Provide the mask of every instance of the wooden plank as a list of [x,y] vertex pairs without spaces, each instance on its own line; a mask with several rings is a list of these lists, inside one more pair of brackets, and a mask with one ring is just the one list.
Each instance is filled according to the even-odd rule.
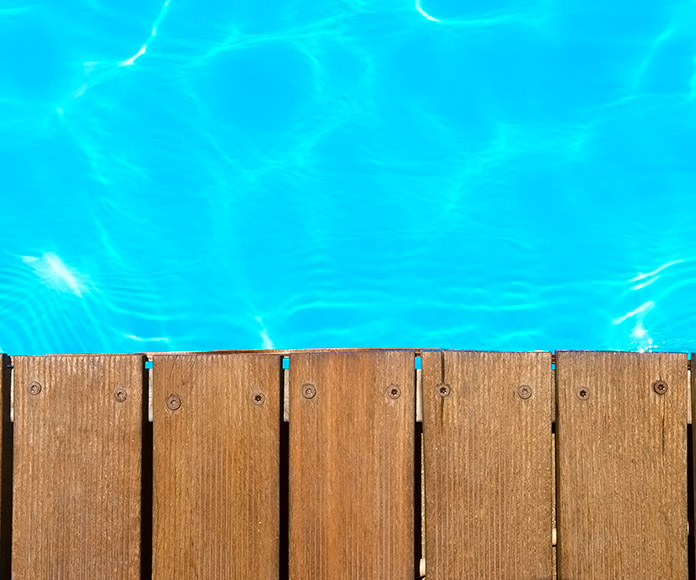
[[426,516],[426,571],[428,580],[497,578],[538,580],[553,578],[552,525],[552,401],[551,354],[547,352],[508,353],[447,351],[422,353],[424,421]]
[[338,578],[408,580],[414,579],[414,503],[415,372],[413,351],[373,351],[290,354],[290,476],[289,551],[290,579],[334,580]]
[[143,355],[84,356],[14,357],[14,474],[12,575],[14,579],[67,578],[140,578],[141,500],[141,476]]
[[200,578],[221,579],[277,579],[279,572],[279,451],[282,357],[262,354],[202,355],[157,355],[153,359],[154,401],[153,578],[164,580]]
[[[11,468],[12,448],[6,449],[5,447],[10,440],[6,438],[11,429],[9,410],[9,395],[11,380],[10,360],[7,355],[1,353],[0,358],[2,366],[0,370],[0,448],[2,455],[0,463],[0,506],[7,505],[11,500],[11,492],[7,493],[6,487],[8,483],[2,476]],[[7,547],[8,543],[3,535],[7,533],[4,516],[7,517],[7,512],[0,510],[0,577],[11,575]]]
[[2,459],[0,465],[0,505],[4,506],[0,513],[0,578],[11,578],[11,563],[11,514],[12,486],[11,475],[13,459],[12,452],[12,425],[10,419],[10,404],[12,373],[11,368],[11,358],[3,353],[0,358],[2,366],[0,373],[0,424],[0,450],[2,450]]
[[[558,485],[558,555],[559,577],[565,580],[585,580],[613,578],[683,580],[688,577],[687,546],[687,358],[685,354],[643,353],[558,352],[557,356],[558,406],[557,435]],[[667,387],[665,394],[657,394],[661,384],[662,380]]]

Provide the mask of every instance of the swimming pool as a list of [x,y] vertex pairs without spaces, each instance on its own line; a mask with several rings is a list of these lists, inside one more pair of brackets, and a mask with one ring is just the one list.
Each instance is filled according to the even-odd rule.
[[11,354],[321,347],[434,347],[507,350],[550,349],[688,350],[694,346],[696,264],[692,258],[695,223],[696,8],[688,2],[454,0],[266,2],[85,0],[23,2],[0,0],[0,143],[1,157],[0,349]]

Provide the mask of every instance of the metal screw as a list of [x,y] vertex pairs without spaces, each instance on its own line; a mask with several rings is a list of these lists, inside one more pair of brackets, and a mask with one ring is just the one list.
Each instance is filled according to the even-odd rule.
[[437,387],[438,393],[442,398],[449,396],[449,395],[451,391],[450,386],[445,384],[442,384]]
[[307,399],[311,399],[315,397],[316,395],[316,388],[311,384],[305,384],[302,389],[302,393],[305,398]]
[[401,388],[396,385],[391,385],[387,390],[388,397],[395,400],[399,398],[401,394]]
[[590,398],[590,390],[586,387],[582,387],[578,389],[577,394],[578,399],[584,401]]
[[41,384],[35,381],[28,385],[28,392],[32,395],[37,395],[41,392],[42,388]]
[[167,397],[166,404],[169,410],[176,411],[181,407],[181,400],[176,394],[171,394]]
[[532,388],[526,385],[521,385],[518,390],[518,394],[520,398],[525,400],[530,398],[532,395]]
[[119,402],[124,402],[127,398],[127,392],[126,390],[122,388],[118,388],[115,392],[115,399]]
[[666,382],[662,380],[658,380],[653,383],[653,388],[656,393],[660,395],[664,395],[667,391],[668,390],[668,386]]
[[265,397],[263,393],[256,391],[252,396],[252,402],[257,405],[262,405],[265,401]]

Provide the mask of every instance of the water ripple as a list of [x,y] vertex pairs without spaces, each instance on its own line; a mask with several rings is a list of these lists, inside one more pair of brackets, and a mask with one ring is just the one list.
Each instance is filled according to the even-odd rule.
[[31,5],[8,1],[0,6],[0,134],[2,211],[0,215],[0,346],[11,353],[377,346],[411,346],[525,350],[558,349],[687,350],[694,346],[696,264],[690,244],[696,229],[691,213],[696,167],[692,161],[696,132],[696,41],[693,5],[676,0],[657,3],[544,2],[523,0],[383,2],[316,1],[218,2],[68,0],[58,4],[39,0]]

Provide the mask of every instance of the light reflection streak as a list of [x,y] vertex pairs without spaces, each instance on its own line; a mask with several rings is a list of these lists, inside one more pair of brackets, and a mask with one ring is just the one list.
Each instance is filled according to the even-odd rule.
[[261,327],[259,334],[262,341],[262,349],[274,349],[275,347],[273,343],[263,322],[262,317],[256,315],[255,319]]
[[643,304],[637,308],[630,312],[620,317],[614,319],[612,322],[615,325],[621,324],[626,320],[635,316],[641,316],[651,310],[655,307],[655,301],[648,301]]
[[635,277],[628,281],[631,282],[641,282],[632,286],[631,290],[638,290],[646,287],[652,284],[659,278],[658,274],[663,270],[673,265],[686,261],[684,258],[679,260],[673,260],[662,265],[649,273],[640,273]]
[[428,20],[439,23],[442,21],[426,13],[421,6],[421,0],[416,0],[415,5],[416,10],[423,16]]
[[135,54],[129,58],[119,63],[118,66],[122,67],[125,66],[130,66],[134,64],[138,58],[146,53],[148,46],[152,39],[156,37],[158,28],[164,17],[171,0],[165,0],[165,1],[155,22],[153,25],[150,36]]
[[[618,325],[623,323],[630,318],[635,318],[635,323],[629,337],[634,341],[638,342],[640,352],[651,351],[655,346],[653,340],[650,336],[643,323],[645,314],[655,308],[655,303],[652,299],[645,302],[640,306],[620,317],[613,319],[612,324]],[[659,279],[661,272],[674,265],[687,261],[686,259],[678,259],[669,261],[649,272],[640,272],[628,281],[630,283],[635,283],[630,290],[640,290],[651,285]]]
[[81,298],[87,286],[84,282],[85,276],[76,270],[66,265],[60,257],[52,252],[44,253],[41,257],[27,256],[20,257],[24,263],[30,266],[43,283],[56,290],[72,293]]
[[162,337],[144,338],[131,334],[124,334],[124,337],[139,342],[160,342],[169,343],[170,339],[166,337]]
[[650,272],[646,273],[640,273],[633,278],[628,281],[630,282],[636,282],[644,279],[651,276],[654,276],[663,270],[673,265],[687,261],[684,259],[679,259],[670,261],[660,266],[654,270]]

